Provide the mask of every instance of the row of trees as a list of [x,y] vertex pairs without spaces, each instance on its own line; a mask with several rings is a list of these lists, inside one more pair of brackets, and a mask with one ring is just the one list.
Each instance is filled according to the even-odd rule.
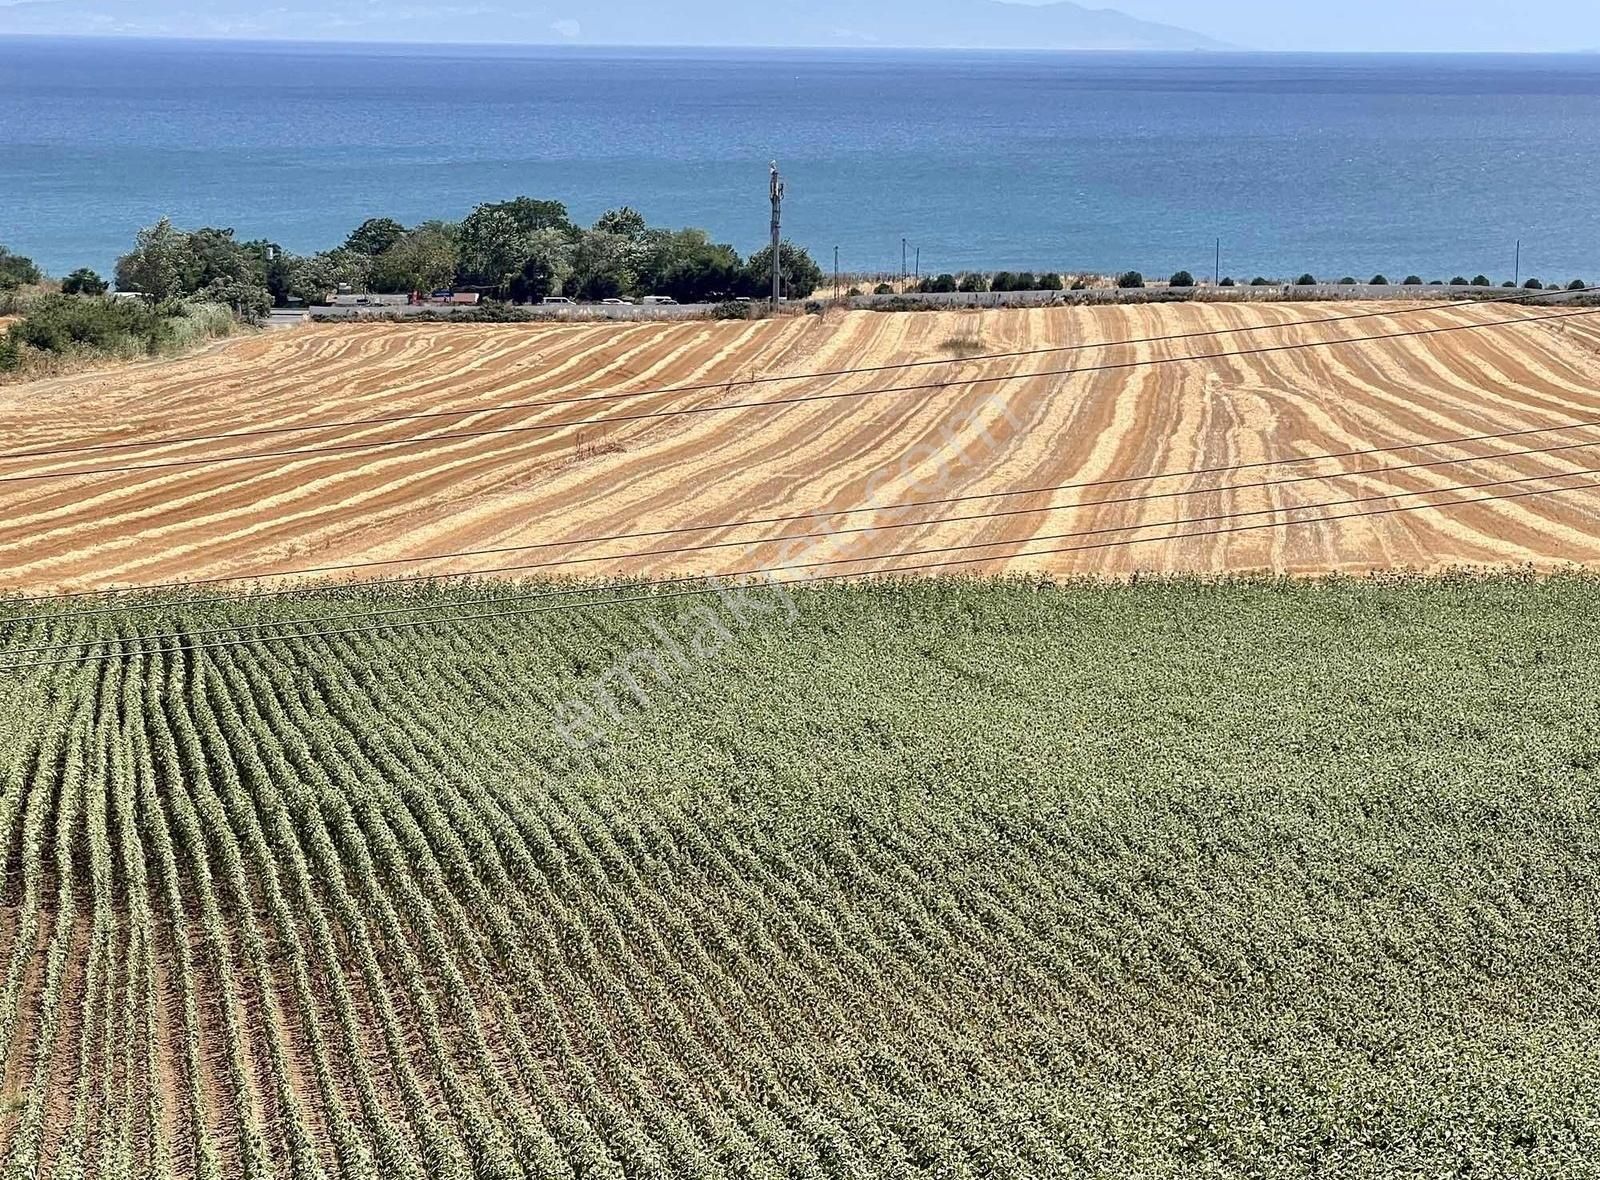
[[[562,202],[520,197],[511,201],[481,205],[459,223],[434,220],[410,227],[386,217],[367,219],[335,249],[299,257],[266,240],[237,241],[231,229],[180,230],[165,220],[140,232],[134,250],[118,261],[115,276],[118,289],[143,292],[159,299],[197,297],[230,305],[249,316],[296,298],[315,303],[344,287],[357,292],[406,293],[446,288],[475,290],[493,298],[525,303],[558,294],[586,301],[662,294],[689,303],[770,292],[771,247],[745,260],[732,246],[713,242],[703,229],[654,229],[631,207],[609,211],[588,229],[574,224]],[[805,251],[786,242],[779,253],[786,296],[808,297],[822,282],[821,270]]]
[[[1253,287],[1280,286],[1316,286],[1320,281],[1313,275],[1305,272],[1290,284],[1260,276],[1255,277],[1248,284]],[[1451,286],[1491,287],[1495,285],[1487,276],[1480,274],[1470,280],[1459,275],[1448,280]],[[1145,279],[1139,272],[1129,271],[1118,277],[1117,285],[1127,290],[1145,287]],[[1168,287],[1189,289],[1197,284],[1189,271],[1178,271],[1168,281]],[[1446,286],[1444,279],[1427,282],[1418,275],[1409,275],[1399,284],[1405,286]],[[1547,285],[1537,278],[1529,278],[1521,287],[1530,290],[1545,290]],[[1381,273],[1371,277],[1367,285],[1376,286],[1389,286],[1392,282]],[[1567,290],[1586,290],[1587,284],[1583,279],[1573,279]],[[1352,276],[1344,276],[1334,285],[1359,286],[1357,279]],[[1234,287],[1239,284],[1231,277],[1224,277],[1218,284],[1223,287]],[[1518,287],[1514,281],[1507,281],[1500,285],[1508,289]]]

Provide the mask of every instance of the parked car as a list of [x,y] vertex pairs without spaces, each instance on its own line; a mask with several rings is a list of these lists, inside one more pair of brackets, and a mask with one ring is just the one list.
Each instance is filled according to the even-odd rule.
[[557,296],[546,296],[541,301],[542,305],[572,306],[576,306],[575,301],[569,297]]
[[644,296],[640,301],[642,305],[653,306],[676,305],[677,301],[673,297],[657,295]]
[[631,306],[630,301],[619,298],[608,298],[601,301],[602,305],[611,306]]

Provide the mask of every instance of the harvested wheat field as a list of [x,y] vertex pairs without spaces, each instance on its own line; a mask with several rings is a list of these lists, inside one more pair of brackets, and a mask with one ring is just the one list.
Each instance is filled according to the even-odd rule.
[[[315,326],[228,342],[189,358],[12,387],[0,402],[6,453],[92,448],[0,462],[0,586],[29,591],[210,578],[706,526],[702,532],[377,567],[380,574],[502,569],[581,575],[759,570],[807,560],[814,572],[849,573],[963,559],[953,572],[1324,571],[1465,564],[1586,562],[1600,557],[1600,493],[1520,496],[1450,510],[1372,514],[1372,510],[1573,486],[1600,463],[1593,449],[1491,456],[1600,440],[1594,428],[1278,467],[1265,461],[1600,420],[1600,317],[1564,309],[1463,306],[1295,326],[1385,307],[1173,305],[1049,310],[810,316],[755,323]],[[1133,362],[1387,335],[1422,328],[1498,322],[1475,330],[1138,367]],[[786,406],[639,418],[640,414],[865,390],[883,392]],[[850,376],[752,384],[747,379],[929,360],[948,363]],[[1197,333],[1177,342],[1115,344],[999,361],[970,355]],[[819,520],[727,528],[728,521],[828,512]],[[249,437],[160,445],[163,437],[265,430]],[[980,378],[1069,368],[1100,370],[985,384]],[[771,540],[850,528],[821,548]],[[924,501],[1021,489],[1031,494],[916,507]],[[353,420],[446,411],[430,420],[340,425]],[[1465,493],[1437,489],[1518,480]],[[578,402],[617,391],[643,395]]]

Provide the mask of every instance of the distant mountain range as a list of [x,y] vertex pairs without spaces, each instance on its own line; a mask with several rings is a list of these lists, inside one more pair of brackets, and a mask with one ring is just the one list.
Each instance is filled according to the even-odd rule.
[[1068,2],[1028,5],[991,0],[808,0],[804,4],[768,5],[739,0],[443,0],[433,4],[402,0],[384,4],[343,0],[10,0],[0,0],[0,33],[383,42],[502,42],[532,44],[702,46],[1189,50],[1228,48],[1223,43],[1186,29]]

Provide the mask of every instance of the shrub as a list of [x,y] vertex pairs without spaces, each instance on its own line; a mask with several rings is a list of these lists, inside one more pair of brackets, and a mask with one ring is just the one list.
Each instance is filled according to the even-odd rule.
[[90,268],[79,268],[68,275],[61,281],[61,290],[63,294],[99,296],[105,294],[109,284]]
[[1063,290],[1063,280],[1059,274],[1050,272],[1039,275],[1037,286],[1037,290],[1058,292]]
[[1358,280],[1351,276],[1345,276],[1339,280],[1339,285],[1358,285]]
[[965,293],[982,293],[989,289],[985,276],[977,273],[968,273],[961,276],[958,286],[959,291]]
[[1016,278],[1011,272],[1002,271],[995,274],[990,282],[989,289],[994,292],[1009,292],[1017,289]]
[[113,299],[54,294],[40,297],[8,333],[11,370],[24,367],[29,351],[50,356],[131,359],[186,348],[197,342],[230,333],[235,322],[228,308],[213,304],[168,302],[157,305],[134,299]]
[[1117,280],[1117,288],[1122,289],[1139,289],[1145,287],[1145,282],[1141,273],[1136,271],[1128,271],[1120,275]]
[[1070,290],[1075,291],[1087,290],[1088,285],[1085,279],[1080,277],[1075,279],[1071,285]]
[[1236,281],[1230,276],[1223,278],[1219,285],[1224,288],[1232,288],[1237,286]]
[[0,244],[0,289],[10,289],[41,283],[43,274],[30,258],[15,254]]
[[1542,281],[1537,278],[1530,278],[1523,284],[1524,289],[1537,291],[1544,288]]
[[1454,286],[1465,286],[1470,285],[1465,277],[1459,276],[1455,276],[1450,280],[1450,284]]
[[1423,285],[1423,281],[1418,275],[1408,275],[1403,281],[1402,285],[1407,286],[1418,286]]
[[1268,279],[1262,276],[1257,276],[1251,280],[1250,287],[1263,287],[1273,285]]
[[925,279],[922,284],[922,291],[930,293],[954,293],[957,289],[957,281],[954,275],[949,273],[945,273]]
[[1515,281],[1511,280],[1507,280],[1500,285],[1504,288],[1513,289],[1517,286],[1516,285]]
[[1494,285],[1489,278],[1483,274],[1479,274],[1473,278],[1471,285],[1481,287],[1489,287]]
[[1578,291],[1585,290],[1588,285],[1583,279],[1573,279],[1568,287],[1568,291]]
[[751,305],[747,303],[732,300],[722,302],[713,307],[710,313],[710,319],[724,321],[744,320],[749,318]]
[[892,285],[888,283],[880,283],[874,289],[874,294],[879,296],[886,295],[891,295],[895,293]]
[[860,297],[862,293],[861,289],[856,286],[851,286],[847,292],[847,297],[853,298]]
[[1014,283],[1012,290],[1020,292],[1030,292],[1037,289],[1037,277],[1031,272],[1019,272],[1014,278]]
[[1303,273],[1296,281],[1295,286],[1313,286],[1317,285],[1317,280],[1311,273]]
[[985,344],[980,335],[965,335],[963,336],[952,336],[944,340],[941,346],[942,350],[948,354],[964,358],[983,354],[985,350]]
[[1381,273],[1374,276],[1370,281],[1368,285],[1375,286],[1389,286],[1389,280]]
[[1170,277],[1168,286],[1175,288],[1192,288],[1196,284],[1193,275],[1186,270],[1181,270]]

